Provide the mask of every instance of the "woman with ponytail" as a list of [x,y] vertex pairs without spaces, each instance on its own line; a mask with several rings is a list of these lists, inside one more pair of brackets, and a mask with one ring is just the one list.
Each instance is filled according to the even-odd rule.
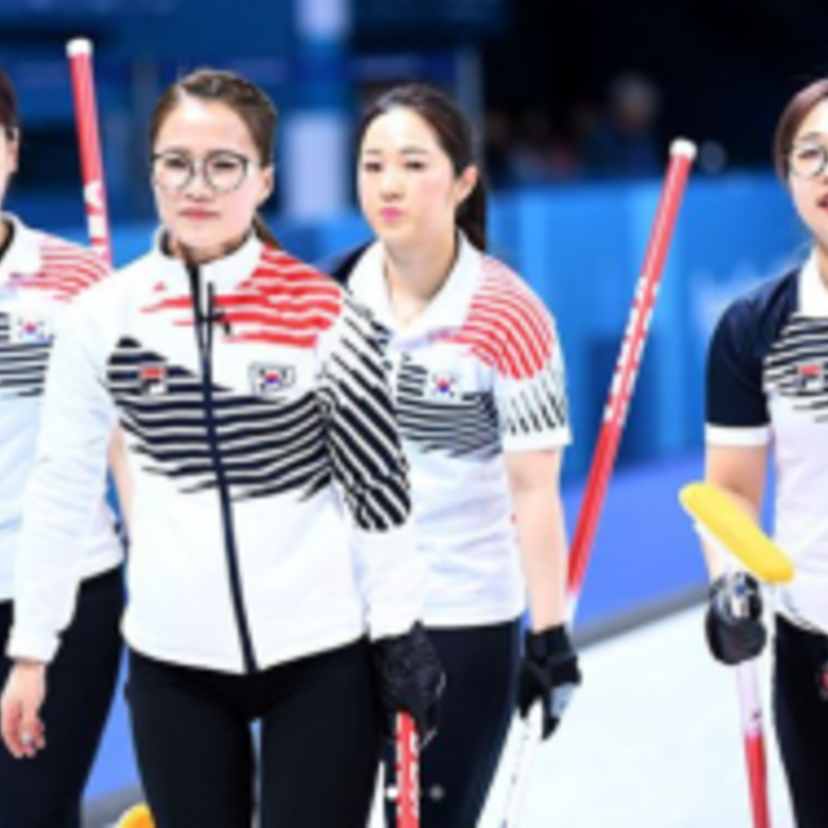
[[[468,828],[478,823],[516,705],[523,716],[536,701],[543,705],[545,737],[555,729],[566,700],[580,680],[579,666],[565,626],[566,537],[558,483],[562,452],[570,440],[562,354],[552,318],[524,281],[504,264],[486,254],[486,195],[469,123],[451,99],[432,87],[418,84],[396,87],[375,101],[366,113],[358,137],[358,188],[362,211],[377,240],[330,262],[327,269],[372,311],[387,340],[386,365],[396,403],[404,447],[412,470],[413,504],[418,546],[430,569],[424,624],[446,670],[447,685],[441,709],[440,733],[422,757],[422,824],[431,828]],[[522,655],[519,635],[527,596],[530,614]],[[386,773],[394,775],[390,756]],[[393,826],[392,806],[386,820]]]

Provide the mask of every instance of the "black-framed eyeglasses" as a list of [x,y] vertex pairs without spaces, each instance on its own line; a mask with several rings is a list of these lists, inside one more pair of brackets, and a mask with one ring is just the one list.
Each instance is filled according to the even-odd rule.
[[828,166],[828,147],[821,143],[813,141],[793,145],[789,150],[787,156],[789,172],[798,178],[813,179],[822,175]]
[[214,151],[209,153],[200,160],[186,153],[175,149],[166,152],[154,154],[151,159],[151,173],[153,183],[163,190],[170,192],[178,192],[186,188],[197,175],[201,175],[208,186],[217,194],[226,194],[238,189],[246,179],[250,165],[258,163],[244,155],[226,150]]

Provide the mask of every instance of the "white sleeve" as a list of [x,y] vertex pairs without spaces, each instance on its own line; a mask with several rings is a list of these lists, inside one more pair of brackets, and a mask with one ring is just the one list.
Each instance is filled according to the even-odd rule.
[[8,655],[50,662],[58,649],[60,633],[67,627],[73,615],[84,549],[81,542],[106,492],[106,450],[116,418],[114,407],[103,386],[104,343],[100,332],[102,313],[91,314],[85,297],[68,310],[52,350],[46,380],[36,462],[25,492],[23,524],[15,557],[14,597],[14,623],[8,645]]
[[325,360],[322,395],[327,414],[327,435],[335,478],[354,526],[354,550],[368,616],[369,631],[372,639],[406,632],[422,615],[425,590],[426,562],[416,548],[412,519],[408,467],[398,435],[395,413],[383,363],[381,347],[374,324],[347,301],[333,334],[335,339]]
[[534,323],[534,327],[514,325],[503,338],[494,386],[501,427],[503,449],[508,452],[528,451],[563,448],[571,443],[571,436],[563,354],[553,320],[537,302],[527,310],[526,317]]

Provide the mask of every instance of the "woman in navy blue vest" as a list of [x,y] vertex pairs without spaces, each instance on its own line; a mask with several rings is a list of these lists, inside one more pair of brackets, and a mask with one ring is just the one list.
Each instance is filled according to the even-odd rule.
[[[828,513],[824,505],[828,484],[828,78],[804,87],[791,100],[779,120],[774,145],[775,166],[811,239],[806,259],[787,274],[762,284],[732,303],[719,321],[708,352],[706,427],[706,479],[729,493],[753,519],[759,520],[768,466],[776,468],[775,539],[793,559],[798,573],[791,584],[777,587],[774,653],[774,711],[781,752],[799,828],[820,828],[828,824],[828,648]],[[745,618],[732,618],[725,596],[732,577],[715,551],[707,550],[713,579],[706,628],[713,657],[729,665],[757,656],[766,643],[760,588],[750,575],[745,581],[750,611]]]

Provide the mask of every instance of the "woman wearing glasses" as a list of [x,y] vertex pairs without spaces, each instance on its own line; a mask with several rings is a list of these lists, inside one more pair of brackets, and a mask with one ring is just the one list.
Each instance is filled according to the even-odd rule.
[[[90,489],[90,521],[76,536],[76,577],[61,603],[53,608],[55,628],[65,643],[49,668],[50,697],[42,715],[49,724],[49,751],[33,762],[17,762],[5,751],[0,751],[0,824],[5,828],[80,828],[81,802],[114,693],[121,651],[118,624],[123,605],[122,551],[105,498],[105,471],[102,467],[94,489]],[[83,292],[106,275],[107,269],[96,254],[32,228],[5,211],[0,216],[0,643],[5,651],[13,618],[14,572],[19,543],[24,489],[35,464],[35,449],[41,417],[44,378],[54,341],[67,310]],[[0,206],[19,164],[20,130],[15,93],[9,80],[0,70]],[[16,674],[22,685],[42,683],[42,669],[23,663]],[[0,655],[0,686],[5,683],[13,662]],[[12,650],[21,642],[12,640]]]
[[[73,538],[86,521],[90,484],[101,472],[104,437],[117,416],[125,432],[132,484],[129,599],[123,627],[130,649],[128,697],[141,780],[158,826],[169,828],[249,828],[255,802],[264,828],[352,828],[368,821],[383,721],[406,709],[427,738],[443,676],[419,624],[424,572],[412,545],[408,481],[375,333],[369,320],[333,282],[282,251],[255,213],[273,187],[272,149],[276,114],[261,90],[232,73],[203,70],[185,77],[161,96],[151,124],[152,180],[162,227],[155,248],[87,298],[70,321],[47,385],[43,445],[21,541],[22,612],[15,621],[20,656],[39,662],[56,642],[55,606],[62,606],[73,564]],[[4,740],[18,756],[29,728],[38,728],[37,699],[21,695],[22,725],[4,716]],[[255,759],[250,724],[260,722],[261,754]]]
[[[794,559],[798,574],[791,584],[778,588],[775,626],[774,711],[781,752],[799,828],[820,828],[828,824],[828,677],[828,514],[824,500],[828,489],[828,79],[819,80],[796,93],[784,111],[777,127],[774,148],[775,167],[788,189],[796,211],[813,238],[808,254],[801,266],[737,299],[724,313],[713,336],[708,355],[706,419],[706,479],[730,493],[753,519],[759,520],[767,468],[771,460],[776,470],[775,539]],[[749,575],[746,580],[750,611],[746,618],[732,618],[726,596],[729,578],[722,560],[707,550],[713,581],[705,628],[714,658],[731,665],[759,655],[766,641],[759,587]]]

